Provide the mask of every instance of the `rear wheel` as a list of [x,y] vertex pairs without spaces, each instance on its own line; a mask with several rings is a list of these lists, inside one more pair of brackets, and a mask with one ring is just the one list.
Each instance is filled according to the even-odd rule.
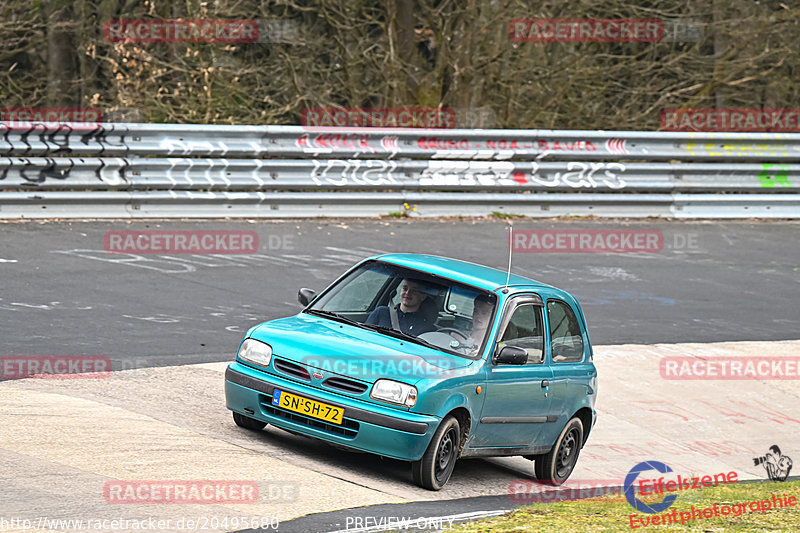
[[421,460],[412,463],[412,475],[414,483],[429,490],[440,490],[448,481],[453,471],[458,456],[460,445],[460,424],[455,417],[449,416],[444,420],[435,433],[429,446]]
[[572,418],[562,431],[551,451],[546,454],[535,456],[534,473],[536,478],[546,483],[557,486],[563,484],[571,474],[576,464],[583,442],[583,426],[579,418]]
[[252,430],[260,430],[264,428],[267,424],[258,420],[242,415],[236,412],[233,412],[233,418],[237,426],[247,429]]

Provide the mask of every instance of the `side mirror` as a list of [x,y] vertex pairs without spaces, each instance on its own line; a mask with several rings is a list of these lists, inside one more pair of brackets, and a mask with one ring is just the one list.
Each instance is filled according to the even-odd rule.
[[297,298],[299,303],[304,307],[308,306],[310,302],[314,298],[315,294],[316,294],[314,290],[306,288],[301,288],[298,292]]
[[527,363],[527,351],[521,348],[513,346],[504,346],[495,356],[493,360],[494,364],[500,364],[523,365]]

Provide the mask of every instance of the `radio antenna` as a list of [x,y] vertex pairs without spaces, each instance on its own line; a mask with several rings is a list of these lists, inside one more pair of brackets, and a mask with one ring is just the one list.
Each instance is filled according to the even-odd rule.
[[[510,273],[512,261],[513,241],[513,225],[509,224],[508,228],[509,232],[509,246],[508,263],[507,278],[505,286],[507,287],[509,282],[510,277]],[[505,292],[508,290],[504,291]]]

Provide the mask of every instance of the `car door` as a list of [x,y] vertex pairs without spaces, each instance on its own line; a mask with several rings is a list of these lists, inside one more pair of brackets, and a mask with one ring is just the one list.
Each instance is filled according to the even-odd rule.
[[596,376],[596,371],[587,353],[586,342],[582,333],[585,328],[581,327],[577,313],[567,302],[556,298],[548,298],[546,303],[547,325],[550,339],[547,356],[553,376],[551,380],[551,412],[558,416],[558,423],[549,425],[540,435],[545,443],[554,442],[560,431],[577,409],[576,403],[587,394],[592,378]]
[[[544,333],[542,300],[535,294],[511,298],[506,305],[493,354],[485,363],[486,376],[485,397],[477,431],[471,447],[519,447],[533,444],[542,428],[549,421],[550,413],[549,380],[553,377],[549,367],[544,364]],[[526,350],[528,357],[525,364],[499,364],[494,361],[494,355],[505,346],[515,346]]]

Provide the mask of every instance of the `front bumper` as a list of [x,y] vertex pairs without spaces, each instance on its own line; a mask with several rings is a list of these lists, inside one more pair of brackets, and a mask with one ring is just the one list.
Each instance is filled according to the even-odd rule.
[[[420,460],[441,420],[435,417],[366,403],[356,399],[315,388],[255,369],[235,361],[228,366],[225,376],[225,386],[226,402],[228,409],[277,427],[347,447],[401,460],[411,461]],[[345,409],[342,425],[332,424],[274,406],[271,402],[275,388]]]

